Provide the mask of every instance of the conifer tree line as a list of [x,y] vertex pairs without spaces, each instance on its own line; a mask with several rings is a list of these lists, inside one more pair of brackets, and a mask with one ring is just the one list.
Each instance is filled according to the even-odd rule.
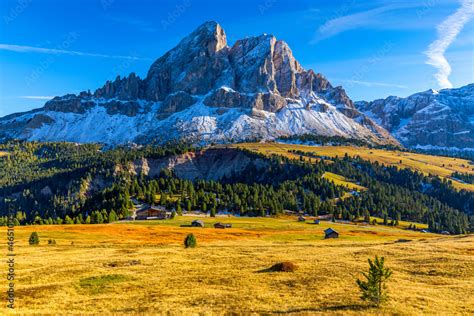
[[466,183],[473,184],[474,184],[474,175],[472,174],[466,173],[454,172],[452,176],[453,177],[462,181]]
[[[169,170],[165,169],[157,176],[153,178],[132,174],[126,170],[127,164],[141,158],[160,158],[197,150],[183,143],[171,144],[162,147],[120,148],[105,150],[98,145],[79,145],[63,143],[42,143],[12,142],[0,146],[0,150],[9,153],[0,159],[0,225],[6,224],[6,214],[15,214],[15,224],[96,224],[112,222],[129,216],[133,198],[149,204],[161,205],[180,214],[187,211],[197,211],[212,214],[225,212],[246,216],[265,216],[282,214],[285,210],[315,215],[332,214],[335,220],[350,220],[369,221],[371,215],[383,218],[386,225],[397,225],[401,219],[429,224],[430,231],[439,232],[446,230],[454,234],[467,233],[470,224],[468,215],[473,215],[473,194],[465,191],[457,192],[449,182],[405,169],[400,170],[355,158],[345,157],[308,162],[312,154],[299,152],[301,158],[295,161],[279,156],[267,157],[253,152],[243,151],[252,161],[261,160],[266,164],[250,163],[245,170],[237,174],[232,173],[218,180],[188,179],[179,179]],[[349,188],[336,185],[321,176],[326,172],[332,172],[343,176],[368,189],[360,192],[352,192]]]

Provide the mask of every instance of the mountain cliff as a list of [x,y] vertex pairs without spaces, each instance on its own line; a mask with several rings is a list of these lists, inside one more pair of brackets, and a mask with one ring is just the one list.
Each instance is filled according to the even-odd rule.
[[372,102],[356,102],[356,107],[389,131],[403,144],[410,147],[449,149],[467,149],[474,150],[474,83],[457,89],[430,90],[412,95],[406,98],[401,98],[392,96],[385,99],[376,100]]
[[176,46],[152,64],[145,79],[141,79],[133,73],[124,78],[117,77],[114,81],[108,81],[93,93],[84,92],[57,97],[47,102],[43,108],[25,113],[15,114],[0,119],[0,137],[4,139],[11,138],[46,141],[100,142],[112,145],[127,143],[163,142],[168,140],[182,138],[202,143],[238,141],[248,139],[272,139],[282,136],[311,133],[329,136],[340,136],[360,139],[379,144],[397,144],[396,140],[364,114],[358,111],[342,87],[333,87],[325,77],[310,70],[305,70],[295,58],[287,43],[265,34],[236,41],[232,48],[227,45],[226,34],[218,23],[211,21],[200,26]]

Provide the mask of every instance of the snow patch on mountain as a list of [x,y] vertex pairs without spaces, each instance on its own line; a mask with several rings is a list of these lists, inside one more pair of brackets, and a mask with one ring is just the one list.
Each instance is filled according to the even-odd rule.
[[[187,109],[175,113],[163,120],[157,120],[156,116],[162,106],[162,102],[156,102],[151,105],[147,102],[143,102],[143,107],[150,106],[149,110],[141,112],[134,116],[129,116],[118,113],[114,114],[109,114],[104,106],[104,100],[94,100],[95,104],[84,113],[73,113],[53,111],[41,111],[27,114],[8,120],[0,121],[0,126],[31,120],[38,115],[50,118],[55,123],[46,123],[36,128],[28,128],[24,130],[22,135],[13,135],[33,141],[66,141],[84,143],[90,142],[117,145],[123,143],[151,141],[156,140],[153,135],[162,135],[161,141],[174,139],[178,135],[182,138],[204,142],[216,142],[220,143],[253,139],[257,135],[264,139],[274,139],[283,136],[312,133],[328,136],[341,136],[351,138],[357,137],[370,141],[374,139],[370,130],[341,113],[336,107],[317,97],[310,99],[307,104],[302,100],[293,100],[284,108],[276,113],[260,110],[255,110],[240,108],[219,108],[206,106],[203,102],[206,96],[194,96],[198,101]],[[320,110],[321,105],[325,105],[325,111]]]

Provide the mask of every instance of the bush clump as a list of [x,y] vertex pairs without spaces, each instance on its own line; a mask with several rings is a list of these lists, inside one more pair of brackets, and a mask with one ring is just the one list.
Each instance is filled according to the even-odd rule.
[[194,234],[190,233],[192,234],[187,235],[184,241],[184,244],[185,248],[195,248],[197,244],[196,238],[195,238]]
[[273,272],[293,272],[297,270],[298,269],[297,265],[291,262],[287,261],[279,263],[273,265],[269,270]]
[[32,232],[31,236],[30,234],[29,243],[31,245],[38,245],[39,243],[39,237],[37,233],[38,232]]

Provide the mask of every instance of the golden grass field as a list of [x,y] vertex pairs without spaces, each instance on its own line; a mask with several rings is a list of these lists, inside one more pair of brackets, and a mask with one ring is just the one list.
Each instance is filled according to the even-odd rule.
[[332,182],[336,185],[343,186],[349,188],[350,190],[361,191],[366,190],[367,188],[363,186],[359,185],[348,179],[343,176],[339,175],[329,172],[325,172],[322,177]]
[[[314,146],[278,143],[270,143],[245,143],[232,145],[232,146],[246,149],[269,155],[275,154],[284,156],[294,159],[299,159],[299,155],[287,152],[290,150],[299,150],[305,152],[310,152],[320,156],[333,157],[337,156],[342,158],[346,153],[350,156],[359,156],[363,159],[373,162],[377,161],[386,165],[395,166],[401,168],[406,168],[426,174],[432,174],[451,180],[456,188],[460,190],[462,189],[474,191],[474,184],[469,184],[458,181],[451,178],[453,172],[458,172],[474,174],[474,167],[469,160],[447,157],[436,156],[392,150],[372,149],[366,147],[346,146]],[[312,161],[316,160],[313,157]]]
[[[474,236],[445,236],[411,231],[392,227],[323,222],[319,225],[297,222],[295,218],[203,218],[207,228],[179,227],[191,222],[194,217],[183,216],[171,220],[93,225],[30,226],[16,227],[16,314],[126,314],[158,314],[169,313],[173,315],[194,314],[219,315],[232,312],[239,314],[382,314],[414,315],[425,314],[451,315],[456,314],[473,315],[474,309]],[[377,255],[386,256],[386,265],[395,271],[388,284],[391,300],[380,309],[372,308],[360,301],[355,279],[368,268],[367,259]],[[290,260],[300,268],[294,273],[260,272],[275,263]],[[198,247],[194,249],[184,249],[181,242],[190,231],[197,235]],[[340,232],[340,239],[323,240],[323,230],[331,226]],[[28,238],[32,231],[37,231],[40,237],[40,246],[28,246]],[[216,221],[232,223],[233,229],[219,230],[210,227]],[[56,239],[57,245],[47,245],[49,238]],[[0,314],[9,313],[3,303]]]

